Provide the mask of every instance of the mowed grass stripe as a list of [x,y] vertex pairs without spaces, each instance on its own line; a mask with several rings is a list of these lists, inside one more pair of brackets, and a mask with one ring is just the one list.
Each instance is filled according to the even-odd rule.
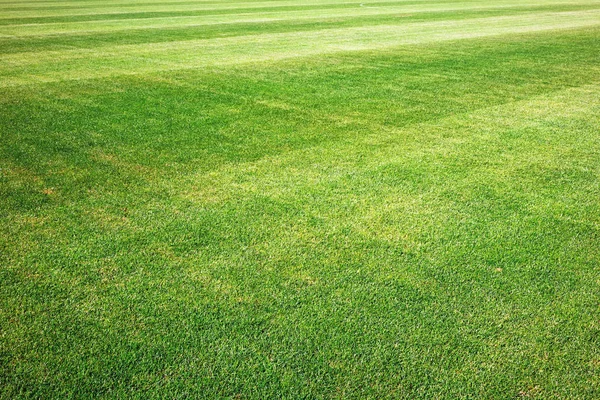
[[[600,4],[591,4],[583,2],[564,5],[528,5],[524,3],[510,8],[486,7],[479,6],[460,8],[450,7],[446,9],[426,10],[392,7],[348,9],[331,11],[325,13],[310,11],[288,12],[271,12],[252,14],[228,15],[212,15],[143,19],[109,20],[80,22],[11,25],[0,26],[0,37],[4,35],[13,38],[32,36],[42,37],[47,35],[100,34],[114,32],[129,40],[132,33],[123,36],[123,31],[150,29],[178,29],[202,27],[213,25],[228,25],[230,29],[235,29],[235,25],[262,24],[277,22],[281,25],[289,24],[291,27],[300,23],[328,24],[327,27],[345,25],[349,26],[370,23],[378,23],[378,18],[382,21],[425,19],[438,19],[444,17],[462,19],[477,16],[481,17],[493,15],[504,16],[520,13],[538,12],[592,10],[600,8]],[[248,27],[241,27],[240,31],[248,30]],[[153,37],[160,38],[160,31]],[[263,28],[268,32],[268,25]]]
[[320,30],[324,29],[395,24],[401,23],[447,20],[459,21],[464,19],[522,14],[526,12],[553,11],[570,11],[595,8],[576,6],[575,8],[567,7],[556,7],[527,9],[527,11],[517,10],[462,11],[456,12],[402,14],[380,15],[325,19],[315,18],[249,23],[241,23],[206,25],[196,25],[173,28],[148,28],[127,30],[125,26],[126,35],[122,30],[112,31],[89,31],[83,30],[69,34],[15,37],[0,37],[0,48],[3,54],[73,49],[73,48],[88,49],[101,46],[169,42],[187,40],[194,40],[257,34]]
[[[31,10],[21,11],[2,10],[3,21],[19,20],[21,17],[23,22],[30,21],[30,23],[51,22],[58,22],[70,20],[88,21],[89,20],[117,18],[148,18],[164,16],[178,16],[210,14],[228,14],[270,12],[279,12],[309,10],[321,10],[341,8],[359,8],[361,3],[356,1],[350,2],[320,2],[292,3],[288,2],[280,3],[220,3],[204,5],[200,4],[181,6],[160,5],[145,7],[136,7],[134,11],[117,11],[111,7],[105,7],[75,12],[64,12],[49,10],[32,12]],[[391,5],[414,5],[420,2],[405,2],[394,0],[387,2],[370,3],[374,6],[384,7]]]
[[[51,7],[55,6],[60,7],[71,6],[84,8],[88,7],[99,7],[108,6],[112,7],[127,6],[140,6],[190,4],[211,5],[237,5],[263,3],[266,4],[281,4],[290,3],[290,1],[282,0],[167,0],[145,1],[110,0],[106,1],[78,1],[74,0],[58,1],[4,1],[0,1],[0,6],[13,7],[28,6],[35,7],[39,5]],[[304,0],[295,2],[299,4],[308,3],[314,4],[317,3],[326,3],[345,2],[342,0]],[[406,0],[409,1],[432,1],[430,0]],[[390,1],[400,1],[398,0],[387,0]],[[443,2],[449,0],[440,0]]]
[[166,70],[209,67],[310,56],[327,53],[380,49],[408,44],[465,39],[496,35],[535,32],[546,30],[569,29],[600,25],[600,10],[593,11],[528,14],[530,15],[469,19],[456,24],[452,21],[446,21],[338,29],[330,29],[318,31],[255,35],[213,39],[137,45],[108,46],[82,50],[46,51],[0,55],[0,74],[2,87],[37,82],[83,79]]
[[81,9],[105,7],[110,6],[111,9],[128,8],[132,8],[161,5],[161,6],[198,5],[215,5],[232,4],[273,3],[278,3],[278,1],[266,2],[263,0],[257,0],[244,2],[236,1],[217,1],[213,0],[207,1],[197,0],[187,1],[157,1],[153,2],[141,1],[138,2],[132,1],[125,2],[121,1],[85,2],[72,1],[58,2],[0,2],[0,10],[26,11],[34,8],[37,10],[54,9],[58,10],[71,9]]
[[[252,65],[251,74],[247,73],[247,66],[231,66],[223,72],[198,70],[176,71],[117,78],[114,84],[105,83],[106,95],[92,90],[96,82],[62,82],[36,87],[6,88],[2,97],[7,115],[18,112],[12,105],[12,99],[37,97],[39,89],[44,88],[40,98],[62,96],[64,90],[69,96],[84,99],[82,104],[104,104],[93,113],[100,121],[86,119],[91,126],[103,126],[103,115],[114,115],[117,121],[120,111],[143,95],[152,101],[144,100],[144,112],[138,115],[140,125],[149,119],[160,121],[170,115],[170,108],[165,108],[161,100],[176,93],[181,102],[195,106],[181,112],[185,121],[180,126],[160,125],[141,134],[130,132],[116,142],[128,142],[129,163],[139,157],[161,171],[162,177],[170,174],[160,155],[164,150],[180,146],[197,149],[201,153],[185,152],[188,160],[203,159],[193,167],[204,171],[215,167],[211,161],[215,153],[232,157],[229,161],[240,162],[279,152],[283,149],[323,145],[323,141],[354,140],[368,129],[387,130],[386,125],[398,127],[431,121],[525,99],[593,81],[600,72],[600,65],[588,66],[589,58],[598,51],[597,30],[565,31],[559,37],[552,32],[524,36],[504,37],[502,51],[485,45],[489,39],[454,42],[451,50],[442,43],[406,46],[401,49],[363,53],[360,58],[348,53],[257,64]],[[436,87],[434,107],[425,107],[413,89],[424,86]],[[277,81],[277,70],[307,71],[293,74],[283,85]],[[273,127],[257,137],[236,132],[251,132],[254,124]],[[297,92],[319,93],[320,86],[328,86],[329,90],[316,96],[297,97]],[[253,92],[257,87],[272,101],[254,100]],[[203,132],[191,135],[191,142],[185,141],[177,132]],[[341,74],[348,84],[331,87]],[[121,92],[122,86],[128,86],[133,94],[125,97]],[[373,102],[378,93],[386,93],[385,101]],[[236,110],[233,119],[223,118],[229,110]],[[321,127],[339,127],[332,132],[323,133]],[[200,96],[203,107],[198,109],[193,100]],[[142,143],[143,154],[130,153]],[[160,89],[146,93],[142,88],[154,86]],[[360,74],[363,69],[378,72],[374,74]],[[31,161],[47,157],[38,153]],[[162,129],[172,132],[168,137],[162,134]],[[287,116],[277,124],[279,114]],[[13,131],[18,135],[22,128]],[[52,131],[51,126],[42,131]]]
[[[94,13],[69,15],[55,15],[45,16],[40,12],[24,12],[20,18],[20,13],[1,12],[0,25],[32,24],[76,22],[83,22],[101,20],[132,19],[145,19],[173,17],[262,13],[283,13],[293,11],[320,11],[338,9],[382,8],[393,7],[403,8],[412,12],[421,12],[451,9],[485,8],[489,6],[485,3],[471,2],[434,2],[422,4],[418,2],[380,2],[369,3],[354,2],[346,3],[332,3],[297,5],[281,5],[276,7],[269,5],[262,7],[257,6],[250,8],[233,6],[225,8],[200,8],[176,11],[169,7],[163,11],[139,10],[135,12],[125,12],[121,13],[113,12],[104,14],[99,11]],[[519,2],[515,0],[507,0],[495,4],[495,8],[508,8],[523,5],[565,5],[573,2],[562,0],[540,1],[528,3]],[[598,4],[598,0],[590,0],[594,4]]]

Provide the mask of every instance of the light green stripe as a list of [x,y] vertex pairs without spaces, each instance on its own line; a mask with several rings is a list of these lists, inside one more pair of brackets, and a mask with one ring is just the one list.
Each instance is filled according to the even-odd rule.
[[[320,2],[313,0],[299,3],[281,2],[233,3],[211,4],[188,4],[166,5],[162,3],[154,5],[144,5],[126,10],[122,10],[116,7],[104,6],[93,8],[79,9],[81,8],[50,10],[32,10],[20,11],[0,10],[0,18],[60,17],[98,15],[111,14],[115,15],[132,13],[173,12],[223,11],[240,9],[249,10],[254,8],[261,13],[266,8],[275,10],[282,7],[281,11],[286,12],[285,7],[322,7],[330,5],[334,7],[342,5],[352,5],[369,7],[369,3],[377,3],[376,7],[383,7],[382,3],[398,4],[398,0],[366,1],[335,1],[329,0]],[[450,6],[455,7],[472,7],[477,2],[467,1],[431,2],[415,5],[413,1],[409,1],[407,6],[415,9],[434,10]],[[493,1],[495,7],[512,6],[525,3],[515,0]],[[576,4],[577,2],[558,0],[547,0],[549,1],[529,3],[542,5],[561,4]],[[599,3],[595,0],[590,3]],[[490,3],[483,3],[490,6]]]
[[600,25],[600,9],[591,11],[529,14],[516,16],[470,19],[457,24],[453,21],[445,21],[324,30],[316,31],[257,35],[226,38],[132,45],[110,46],[85,50],[45,51],[34,53],[19,53],[0,56],[2,86],[7,86],[35,82],[81,79],[156,71],[217,66],[259,61],[271,61],[289,58],[339,52],[383,49],[400,45],[472,38],[487,36],[595,26]]
[[[0,35],[20,37],[46,35],[119,31],[143,29],[177,28],[206,25],[284,21],[335,18],[386,15],[405,13],[449,12],[456,11],[482,11],[500,9],[516,9],[540,6],[546,6],[546,3],[513,1],[512,4],[506,4],[502,6],[492,6],[482,5],[478,3],[458,6],[454,6],[435,4],[419,6],[367,7],[361,7],[346,9],[289,11],[284,13],[280,12],[251,13],[219,15],[174,17],[141,19],[109,20],[63,23],[31,24],[8,25],[0,27]],[[586,5],[590,2],[567,3],[571,5]],[[600,2],[597,3],[600,8]]]
[[[305,2],[283,2],[279,1],[275,2],[232,3],[222,2],[224,3],[172,4],[159,3],[151,5],[142,5],[132,8],[124,10],[114,6],[107,6],[103,5],[98,7],[65,9],[25,10],[20,11],[16,10],[4,10],[0,11],[2,18],[50,17],[75,16],[103,14],[121,14],[147,12],[166,12],[197,11],[213,11],[243,9],[252,9],[296,7],[304,7],[317,6],[321,7],[329,5],[333,6],[337,6],[345,4],[356,4],[357,6],[362,2],[356,1],[335,1],[329,0],[320,2],[312,0]],[[382,0],[382,2],[398,3],[398,0]]]

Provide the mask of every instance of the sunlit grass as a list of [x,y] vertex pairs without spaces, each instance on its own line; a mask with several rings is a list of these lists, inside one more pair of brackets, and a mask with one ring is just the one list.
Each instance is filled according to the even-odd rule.
[[0,287],[0,396],[4,398],[124,397],[145,398],[538,398],[589,399],[600,397],[600,2],[527,1],[415,2],[357,3],[309,0],[289,2],[91,2],[0,2]]

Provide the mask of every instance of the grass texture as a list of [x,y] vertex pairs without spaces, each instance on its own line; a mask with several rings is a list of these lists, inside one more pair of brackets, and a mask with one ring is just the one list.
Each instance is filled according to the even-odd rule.
[[335,0],[107,0],[0,1],[0,398],[197,398],[600,399],[600,0],[415,0],[359,2]]

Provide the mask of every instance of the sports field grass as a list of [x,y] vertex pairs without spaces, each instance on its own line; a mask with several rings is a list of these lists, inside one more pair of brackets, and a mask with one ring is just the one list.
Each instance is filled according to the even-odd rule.
[[419,0],[381,1],[305,0],[73,0],[0,0],[0,398],[213,398],[600,399],[600,0]]

